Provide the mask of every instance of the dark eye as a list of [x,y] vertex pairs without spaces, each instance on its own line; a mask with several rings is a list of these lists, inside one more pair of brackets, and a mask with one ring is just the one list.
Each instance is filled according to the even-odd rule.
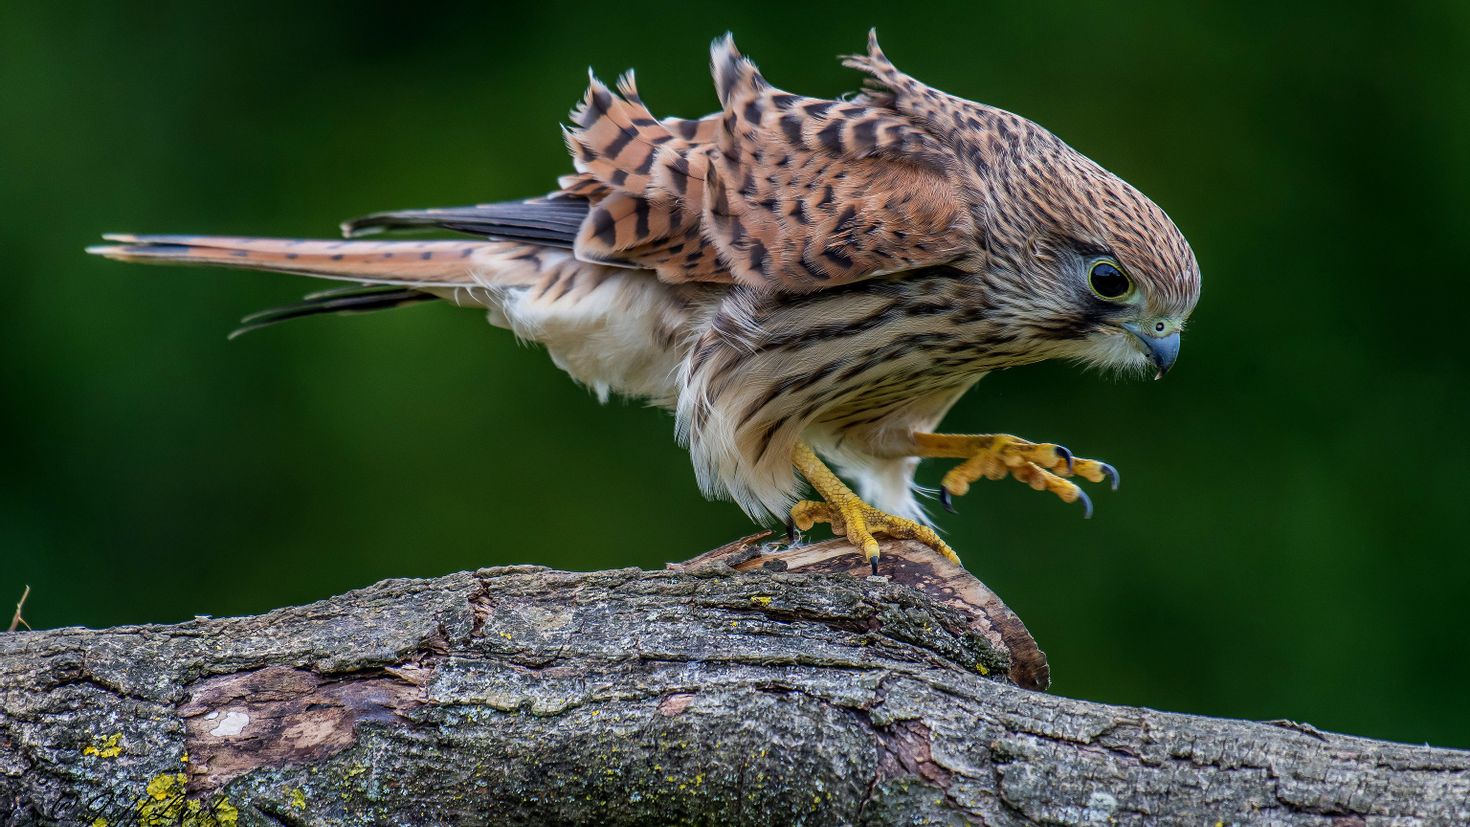
[[1116,263],[1109,259],[1099,259],[1090,266],[1089,284],[1095,294],[1106,300],[1117,300],[1127,297],[1132,291],[1133,285],[1128,276],[1123,273]]

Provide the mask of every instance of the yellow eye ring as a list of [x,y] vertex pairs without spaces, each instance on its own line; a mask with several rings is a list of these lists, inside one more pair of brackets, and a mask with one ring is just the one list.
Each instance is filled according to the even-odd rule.
[[1132,280],[1112,258],[1101,258],[1094,261],[1089,268],[1088,286],[1099,298],[1112,302],[1121,302],[1131,297],[1134,291],[1134,285]]

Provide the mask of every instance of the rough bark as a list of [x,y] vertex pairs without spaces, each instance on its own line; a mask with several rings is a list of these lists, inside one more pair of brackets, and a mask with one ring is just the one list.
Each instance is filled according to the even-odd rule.
[[1045,686],[1045,661],[1016,618],[982,585],[910,545],[889,546],[884,579],[853,576],[862,562],[841,545],[823,544],[781,554],[735,545],[663,572],[621,570],[575,574],[532,567],[495,568],[429,580],[395,580],[311,605],[246,618],[201,619],[179,625],[0,633],[0,822],[26,824],[775,824],[1457,824],[1470,823],[1470,753],[1325,734],[1304,726],[1213,719],[1058,698],[1016,684]]

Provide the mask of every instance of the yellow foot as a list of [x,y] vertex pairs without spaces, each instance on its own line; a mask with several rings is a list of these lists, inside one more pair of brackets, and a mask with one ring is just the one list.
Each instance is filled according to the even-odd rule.
[[790,512],[790,526],[804,530],[810,529],[817,522],[829,522],[835,534],[845,535],[853,545],[860,549],[871,564],[874,575],[878,572],[879,545],[874,535],[879,534],[902,539],[914,539],[928,546],[958,564],[959,557],[932,529],[917,522],[881,511],[863,501],[820,460],[806,443],[798,442],[792,453],[793,464],[825,501],[799,501]]
[[845,536],[854,546],[860,549],[872,565],[873,573],[877,574],[879,545],[874,535],[879,534],[895,538],[916,540],[930,547],[955,563],[961,562],[955,552],[930,528],[915,521],[889,514],[869,505],[849,492],[848,496],[838,499],[836,503],[807,500],[798,502],[790,512],[791,525],[804,532],[819,522],[829,523],[834,533]]
[[1075,476],[1094,482],[1110,481],[1112,489],[1116,490],[1120,481],[1118,473],[1110,464],[1077,457],[1061,445],[1031,442],[1009,435],[954,435],[921,433],[915,435],[918,456],[925,457],[959,458],[964,460],[944,475],[941,485],[940,501],[947,510],[954,511],[952,497],[966,494],[972,483],[982,478],[997,480],[1011,476],[1037,490],[1051,491],[1066,503],[1082,500],[1085,518],[1090,518],[1093,512],[1091,500],[1081,488],[1067,478]]

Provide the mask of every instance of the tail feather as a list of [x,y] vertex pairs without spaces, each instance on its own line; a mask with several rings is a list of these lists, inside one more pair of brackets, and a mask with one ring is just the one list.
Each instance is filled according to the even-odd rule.
[[116,260],[159,264],[204,265],[272,271],[372,284],[412,287],[474,286],[472,256],[492,243],[471,241],[332,241],[178,235],[107,234],[103,237],[114,244],[89,247],[87,252]]

